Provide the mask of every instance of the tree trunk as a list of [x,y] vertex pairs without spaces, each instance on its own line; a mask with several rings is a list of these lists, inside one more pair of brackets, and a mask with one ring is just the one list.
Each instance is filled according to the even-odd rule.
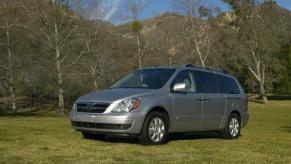
[[203,56],[201,52],[197,42],[195,38],[194,40],[194,45],[195,43],[196,50],[198,54],[200,61],[202,67],[205,67],[205,62],[203,58]]
[[57,47],[56,49],[56,61],[57,69],[58,91],[58,111],[60,116],[63,116],[64,114],[64,96],[63,81],[62,70],[60,56],[60,51]]
[[98,90],[96,89],[98,89],[98,84],[96,74],[97,71],[95,70],[97,69],[96,66],[91,66],[91,76],[93,80],[94,89]]
[[11,50],[10,39],[10,35],[8,26],[8,22],[6,20],[6,32],[7,44],[8,60],[8,81],[10,96],[12,103],[12,112],[15,114],[17,111],[16,102],[16,98],[14,82],[14,77],[13,62]]
[[142,66],[142,58],[143,57],[139,56],[139,67],[141,70]]
[[171,53],[170,44],[169,46],[170,42],[169,35],[167,32],[166,36],[166,40],[168,52],[168,59],[169,65],[172,65]]
[[168,55],[169,65],[172,65],[172,60],[170,55]]
[[[59,31],[58,26],[55,22],[54,25],[54,43],[56,55],[56,68],[57,74],[58,92],[58,112],[59,116],[64,116],[64,93],[63,80],[62,69],[62,65],[61,50],[59,46],[60,42]],[[53,5],[55,5],[55,1],[53,0]]]
[[260,89],[260,96],[263,101],[264,104],[267,104],[268,102],[268,101],[265,90],[264,85],[263,83],[259,81]]
[[201,66],[204,67],[205,67],[205,61],[203,60],[201,60]]
[[15,89],[13,85],[9,84],[9,90],[12,103],[12,110],[13,114],[16,114],[17,112],[16,102],[16,98]]
[[[259,62],[256,58],[255,62],[256,60],[256,68],[257,69],[252,69],[249,65],[248,68],[249,70],[255,78],[257,82],[259,85],[260,92],[260,96],[262,99],[264,104],[267,104],[268,102],[268,101],[265,90],[264,85],[265,81],[264,78],[265,80],[264,76],[265,78],[264,69],[261,73],[260,69],[261,70],[260,60]],[[254,70],[255,70],[257,71],[255,72]]]
[[142,54],[141,50],[140,39],[138,35],[136,37],[138,49],[139,61],[139,68],[142,68]]

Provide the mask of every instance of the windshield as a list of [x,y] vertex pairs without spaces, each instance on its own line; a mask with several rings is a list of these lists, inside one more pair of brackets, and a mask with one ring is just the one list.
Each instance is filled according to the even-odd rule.
[[162,87],[168,80],[171,76],[175,70],[176,69],[160,69],[156,68],[154,69],[144,69],[135,71],[129,74],[110,87],[113,88],[139,88],[154,89],[158,89]]

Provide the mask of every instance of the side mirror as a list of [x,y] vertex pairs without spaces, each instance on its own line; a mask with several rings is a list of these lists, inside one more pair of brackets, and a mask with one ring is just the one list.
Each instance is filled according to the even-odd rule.
[[173,90],[175,92],[180,92],[185,90],[186,86],[186,84],[184,83],[176,83],[173,87],[172,91]]

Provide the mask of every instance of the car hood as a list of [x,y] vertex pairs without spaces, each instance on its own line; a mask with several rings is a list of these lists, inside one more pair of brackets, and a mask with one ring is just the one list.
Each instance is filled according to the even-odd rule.
[[155,91],[151,89],[124,88],[116,88],[114,89],[109,89],[98,91],[94,91],[84,95],[80,97],[75,101],[78,102],[104,102],[111,103],[115,101],[123,98],[140,97],[148,95],[153,93]]

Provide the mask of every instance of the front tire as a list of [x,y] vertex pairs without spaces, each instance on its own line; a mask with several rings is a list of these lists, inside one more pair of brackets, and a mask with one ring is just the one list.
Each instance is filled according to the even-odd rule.
[[139,141],[144,145],[157,145],[166,143],[168,136],[169,125],[169,121],[168,117],[164,114],[160,112],[151,112],[147,117],[143,125],[141,132],[139,136]]
[[240,135],[241,128],[241,124],[240,117],[236,114],[235,113],[231,113],[228,119],[228,121],[223,131],[223,134],[226,139],[237,139]]

